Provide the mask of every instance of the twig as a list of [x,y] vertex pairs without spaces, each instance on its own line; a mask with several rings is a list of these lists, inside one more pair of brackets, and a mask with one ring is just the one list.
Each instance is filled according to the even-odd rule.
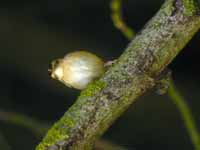
[[110,5],[112,13],[111,11],[111,17],[115,27],[119,29],[124,36],[130,40],[135,34],[135,33],[124,21],[122,15],[123,17],[122,12],[122,0],[112,0],[111,4]]
[[49,125],[42,123],[39,121],[35,119],[29,117],[23,114],[13,112],[9,112],[4,110],[0,110],[0,121],[2,121],[14,124],[20,126],[24,127],[32,131],[32,133],[36,135],[38,137],[39,137],[43,136],[46,131],[48,130],[49,126]]
[[192,114],[188,106],[188,105],[182,96],[179,91],[175,86],[173,81],[171,79],[170,84],[170,85],[168,93],[169,97],[172,99],[174,104],[175,104],[179,111],[184,123],[188,133],[195,148],[195,150],[200,150],[200,136],[197,128]]

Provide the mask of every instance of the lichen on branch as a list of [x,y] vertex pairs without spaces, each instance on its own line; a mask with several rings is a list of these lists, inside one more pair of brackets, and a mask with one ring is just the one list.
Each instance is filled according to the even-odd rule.
[[[106,72],[100,79],[89,85],[88,89],[84,90],[76,101],[63,116],[60,120],[55,123],[44,138],[42,142],[38,145],[37,150],[88,150],[92,149],[94,143],[109,127],[136,99],[150,89],[154,87],[156,78],[185,46],[192,37],[200,28],[200,18],[195,5],[192,9],[193,13],[189,15],[184,12],[185,4],[182,0],[166,0],[158,12],[144,27],[135,37],[130,43],[123,53],[118,59],[113,66],[109,68]],[[91,90],[91,86],[95,89],[98,90]]]

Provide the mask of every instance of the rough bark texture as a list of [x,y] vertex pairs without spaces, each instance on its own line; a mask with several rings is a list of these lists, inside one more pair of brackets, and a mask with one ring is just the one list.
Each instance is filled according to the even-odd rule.
[[90,84],[86,90],[82,91],[75,103],[64,115],[48,132],[46,136],[36,149],[39,150],[89,150],[93,148],[94,141],[104,133],[108,128],[128,107],[131,104],[146,91],[152,88],[155,84],[156,78],[162,71],[175,57],[179,53],[200,27],[200,22],[199,7],[198,3],[192,0],[166,0],[165,2],[159,11],[145,26],[142,31],[137,34],[114,65],[110,67],[106,73],[98,80]]

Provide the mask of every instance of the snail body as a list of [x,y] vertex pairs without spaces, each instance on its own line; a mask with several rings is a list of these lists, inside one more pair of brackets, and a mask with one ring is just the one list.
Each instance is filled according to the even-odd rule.
[[101,58],[89,52],[85,51],[75,51],[77,52],[72,52],[68,54],[62,59],[58,59],[52,62],[51,71],[51,77],[60,81],[66,85],[66,86],[71,87],[82,90],[83,89],[92,81],[97,78],[101,76],[105,71],[104,63]]

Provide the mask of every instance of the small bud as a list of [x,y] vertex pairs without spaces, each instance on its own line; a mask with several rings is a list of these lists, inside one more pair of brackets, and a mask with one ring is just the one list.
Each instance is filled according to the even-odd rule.
[[54,61],[51,63],[51,67],[49,70],[51,77],[60,81],[66,85],[66,86],[71,87],[82,90],[82,89],[86,88],[86,87],[90,82],[99,77],[105,72],[104,61],[103,63],[102,59],[91,53],[84,51],[78,51],[67,54],[63,59],[58,59]]

